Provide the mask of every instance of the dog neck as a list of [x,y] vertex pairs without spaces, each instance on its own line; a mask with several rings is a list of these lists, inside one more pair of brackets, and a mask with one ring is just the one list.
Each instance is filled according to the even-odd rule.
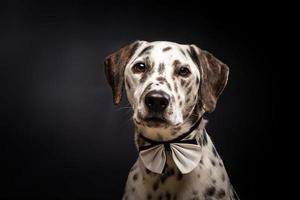
[[[202,145],[206,143],[204,142],[207,141],[205,127],[207,120],[201,118],[199,122],[194,124],[195,127],[190,126],[191,131],[189,132],[180,133],[178,138],[180,139],[189,140],[194,140],[192,139],[199,141],[198,143],[202,149]],[[179,170],[176,167],[171,155],[171,152],[166,152],[167,156],[167,158],[164,172],[160,175],[157,176],[165,176],[167,172],[168,173],[173,173],[174,170],[177,174],[181,174]],[[135,133],[136,139],[136,143],[137,149],[138,149],[143,146],[147,146],[149,144],[149,140],[141,135],[142,134],[137,132]],[[153,173],[147,170],[139,158],[140,165],[142,169],[141,171],[146,175],[144,176],[150,175],[148,176],[153,176]],[[167,141],[162,142],[167,144]],[[182,138],[180,136],[186,136]]]
[[[198,121],[188,127],[187,131],[181,132],[177,131],[179,132],[173,135],[177,135],[177,137],[173,138],[170,140],[160,140],[158,137],[158,140],[154,140],[143,135],[144,134],[136,129],[135,134],[135,142],[138,149],[139,149],[139,147],[144,145],[147,143],[169,143],[167,142],[176,140],[178,141],[182,139],[199,139],[203,133],[207,120],[202,117],[198,120]],[[187,129],[182,129],[185,130]]]

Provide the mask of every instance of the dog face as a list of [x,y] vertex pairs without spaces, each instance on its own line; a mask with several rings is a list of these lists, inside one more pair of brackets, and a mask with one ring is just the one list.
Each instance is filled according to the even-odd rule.
[[125,47],[105,59],[105,69],[107,78],[113,90],[115,104],[120,103],[123,84],[125,83],[127,98],[133,109],[133,120],[140,131],[148,137],[155,139],[170,139],[178,136],[182,132],[188,129],[194,122],[200,118],[205,111],[210,112],[215,109],[216,101],[226,84],[228,75],[228,67],[214,57],[209,53],[200,49],[194,45],[183,45],[175,43],[162,41],[156,42],[137,41],[132,44]]
[[191,113],[198,99],[198,92],[200,81],[200,73],[196,65],[186,51],[187,46],[166,42],[154,42],[150,43],[144,43],[127,65],[124,72],[126,90],[128,99],[134,111],[133,119],[136,123],[151,127],[172,126],[176,126],[181,125]]

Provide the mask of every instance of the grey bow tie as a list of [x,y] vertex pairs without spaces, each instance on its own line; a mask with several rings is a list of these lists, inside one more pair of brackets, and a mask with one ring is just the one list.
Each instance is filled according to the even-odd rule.
[[181,172],[182,174],[186,174],[192,171],[198,164],[201,158],[201,147],[196,139],[184,139],[197,128],[201,121],[201,117],[193,126],[189,131],[174,139],[169,141],[155,141],[145,137],[141,133],[140,137],[142,137],[145,141],[149,143],[149,145],[141,146],[139,148],[139,155],[144,164],[146,168],[153,172],[161,174],[165,168],[166,158],[166,151],[171,152],[173,160],[177,167]]

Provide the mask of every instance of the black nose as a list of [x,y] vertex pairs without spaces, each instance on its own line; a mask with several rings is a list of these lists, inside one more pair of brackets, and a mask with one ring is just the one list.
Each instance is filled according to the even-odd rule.
[[150,91],[145,97],[145,104],[149,110],[150,111],[156,112],[160,112],[164,111],[167,107],[168,106],[170,97],[165,92],[159,91]]

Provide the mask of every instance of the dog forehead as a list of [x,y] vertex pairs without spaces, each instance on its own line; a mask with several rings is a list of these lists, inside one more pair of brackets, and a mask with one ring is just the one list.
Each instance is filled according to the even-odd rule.
[[184,56],[186,51],[188,47],[188,45],[184,45],[172,42],[164,41],[156,41],[154,42],[150,42],[145,45],[142,49],[141,51],[148,48],[148,52],[151,57],[156,61],[158,62],[162,62],[166,64],[173,62],[175,60],[179,60],[177,59],[184,61],[184,60],[188,60],[188,58]]
[[171,52],[180,52],[181,50],[184,51],[188,48],[188,45],[185,45],[177,43],[165,41],[157,41],[153,42],[150,42],[149,45],[153,45],[154,49],[153,50],[159,51],[159,50],[166,53]]
[[175,66],[175,62],[183,64],[188,64],[192,69],[193,73],[197,67],[191,55],[191,45],[187,44],[181,44],[173,42],[167,41],[155,41],[151,42],[143,41],[139,41],[139,46],[138,48],[130,59],[126,66],[126,70],[128,70],[128,66],[132,66],[132,64],[138,62],[142,62],[146,59],[150,61],[153,64],[154,68],[158,68],[162,64],[166,66],[166,71],[172,71],[173,67],[171,66]]
[[148,42],[148,45],[152,45],[156,47],[157,48],[164,48],[169,47],[173,48],[175,47],[180,48],[184,48],[189,45],[186,45],[177,43],[168,41],[155,41],[151,42]]

